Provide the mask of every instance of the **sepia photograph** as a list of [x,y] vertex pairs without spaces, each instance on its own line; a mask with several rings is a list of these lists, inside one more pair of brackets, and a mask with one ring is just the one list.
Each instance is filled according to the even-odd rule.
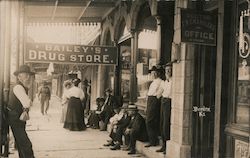
[[0,158],[250,158],[250,0],[0,0],[0,139],[1,143]]

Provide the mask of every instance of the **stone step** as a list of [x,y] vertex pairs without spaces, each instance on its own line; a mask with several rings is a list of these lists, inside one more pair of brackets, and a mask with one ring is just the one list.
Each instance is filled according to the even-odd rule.
[[143,147],[148,143],[140,142],[142,141],[137,141],[136,144],[136,148],[138,152],[144,155],[148,158],[167,158],[165,154],[156,152],[156,150],[161,148],[161,146],[160,145],[152,147],[147,147],[149,148]]

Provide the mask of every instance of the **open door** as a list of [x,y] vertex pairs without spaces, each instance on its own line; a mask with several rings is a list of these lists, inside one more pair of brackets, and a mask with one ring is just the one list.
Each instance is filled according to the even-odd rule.
[[202,46],[198,46],[195,55],[194,82],[193,93],[194,91],[193,106],[193,138],[192,153],[192,157],[197,158],[213,158],[213,147],[214,125],[214,116],[215,94],[215,85],[216,63],[216,51],[215,47]]

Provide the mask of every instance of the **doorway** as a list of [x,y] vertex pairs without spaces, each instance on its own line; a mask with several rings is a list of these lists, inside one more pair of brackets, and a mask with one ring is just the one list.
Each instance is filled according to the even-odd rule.
[[215,86],[216,64],[216,51],[215,47],[205,46],[197,46],[195,53],[194,65],[195,65],[194,69],[193,100],[193,119],[193,138],[192,153],[192,157],[199,158],[213,158],[213,146],[214,126],[214,122],[215,90]]

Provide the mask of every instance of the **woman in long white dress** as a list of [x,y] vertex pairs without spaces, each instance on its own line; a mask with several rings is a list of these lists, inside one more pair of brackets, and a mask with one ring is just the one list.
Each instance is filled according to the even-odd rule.
[[81,131],[86,129],[86,126],[84,120],[84,109],[82,104],[84,97],[85,97],[82,89],[78,87],[78,84],[82,81],[79,79],[74,79],[73,81],[73,85],[67,92],[67,98],[69,99],[68,103],[68,107],[66,116],[63,128],[68,129],[71,131]]

